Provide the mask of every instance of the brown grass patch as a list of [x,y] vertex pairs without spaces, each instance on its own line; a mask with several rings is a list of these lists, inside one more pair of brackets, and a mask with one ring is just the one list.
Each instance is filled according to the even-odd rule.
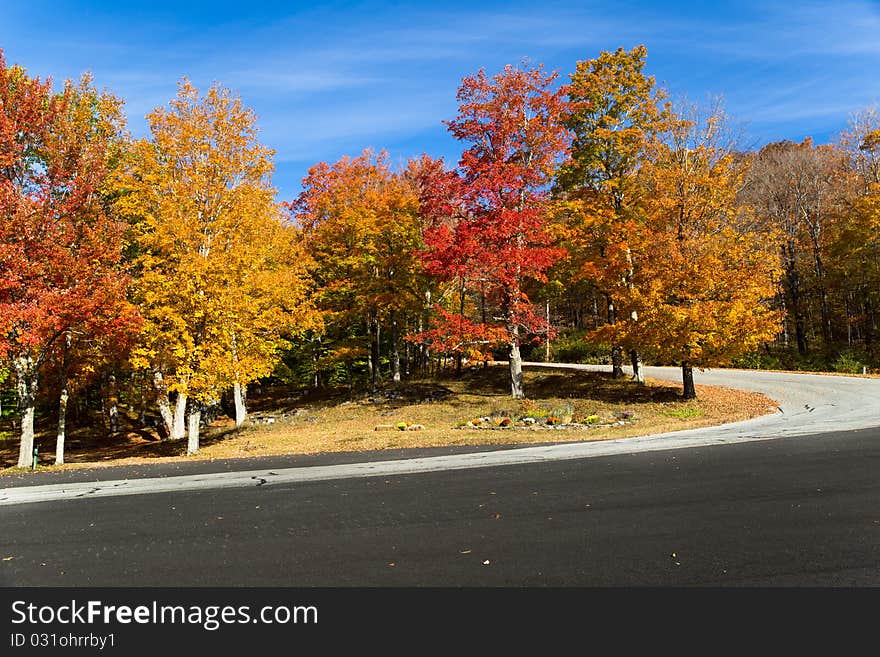
[[[395,387],[388,386],[374,394],[366,392],[351,395],[346,391],[322,391],[301,396],[284,387],[266,388],[249,400],[252,421],[237,430],[228,418],[221,418],[203,431],[199,455],[185,457],[186,441],[159,441],[148,432],[131,430],[111,439],[103,429],[85,428],[70,432],[64,468],[143,463],[187,459],[221,459],[252,456],[325,453],[459,445],[504,445],[604,440],[708,426],[751,418],[776,410],[776,404],[764,395],[713,386],[697,386],[698,400],[682,401],[680,387],[649,379],[645,386],[637,386],[626,380],[614,380],[606,373],[565,370],[526,370],[525,379],[526,400],[511,400],[506,368],[492,367],[465,373],[460,379],[408,381]],[[545,429],[530,427],[495,430],[455,427],[475,417],[507,415],[518,417],[530,410],[534,415],[551,414],[558,408],[568,408],[576,421],[597,415],[603,422],[628,422],[604,427]],[[0,442],[0,463],[10,472],[17,461],[18,440],[13,438]],[[38,437],[44,462],[50,462],[54,453],[54,431],[48,423]],[[424,425],[421,431],[400,431],[395,426],[400,422]],[[381,424],[391,429],[376,430]]]

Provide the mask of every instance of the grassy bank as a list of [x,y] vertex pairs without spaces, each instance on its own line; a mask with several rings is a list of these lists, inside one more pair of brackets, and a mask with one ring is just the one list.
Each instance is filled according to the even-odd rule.
[[[510,399],[506,369],[500,366],[465,373],[460,379],[410,381],[373,392],[351,393],[347,390],[302,392],[283,387],[266,387],[250,399],[250,420],[238,430],[228,418],[221,417],[204,430],[200,454],[185,457],[186,441],[160,441],[148,432],[131,430],[112,438],[103,429],[85,428],[71,431],[64,468],[184,459],[215,459],[265,455],[343,452],[454,445],[521,444],[612,439],[719,424],[750,418],[775,410],[775,404],[763,395],[712,386],[697,386],[698,400],[682,401],[678,386],[649,379],[645,386],[636,386],[626,380],[614,380],[606,373],[544,370],[525,372],[526,400]],[[9,472],[17,459],[17,439],[0,442],[0,458]],[[38,439],[44,463],[51,463],[54,446],[52,427],[47,425]]]

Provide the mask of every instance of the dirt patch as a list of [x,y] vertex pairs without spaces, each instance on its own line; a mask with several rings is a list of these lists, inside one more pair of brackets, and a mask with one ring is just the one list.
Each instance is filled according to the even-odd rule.
[[[236,429],[232,420],[222,416],[203,431],[199,455],[185,457],[186,440],[161,441],[151,432],[131,426],[115,437],[99,426],[82,427],[69,433],[64,468],[147,463],[162,460],[216,459],[285,454],[306,454],[459,445],[500,445],[605,440],[721,424],[756,417],[776,410],[776,403],[760,394],[712,386],[697,385],[698,400],[683,401],[678,386],[650,379],[642,387],[600,372],[537,370],[525,371],[526,400],[510,399],[506,368],[494,367],[467,372],[459,379],[412,381],[370,392],[353,393],[346,390],[298,391],[283,387],[266,387],[251,397],[249,423]],[[48,420],[39,427],[38,440],[43,465],[51,463],[54,452],[54,430]],[[18,441],[13,437],[0,442],[0,464],[9,472],[16,471]],[[467,425],[470,421],[481,418],[488,420],[481,428]],[[559,423],[567,426],[549,426],[548,418],[562,416]],[[500,427],[502,418],[508,418],[508,426]],[[494,431],[485,431],[486,424],[493,424]]]

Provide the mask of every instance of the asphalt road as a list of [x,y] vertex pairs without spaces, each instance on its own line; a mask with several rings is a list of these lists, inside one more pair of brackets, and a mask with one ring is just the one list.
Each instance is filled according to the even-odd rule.
[[[779,403],[776,413],[731,425],[613,441],[514,448],[447,448],[401,452],[281,457],[26,474],[4,478],[0,499],[0,586],[293,586],[814,585],[852,586],[880,584],[880,510],[876,472],[880,379],[723,370],[694,373],[697,381],[765,392]],[[647,375],[677,381],[675,368],[648,368]]]
[[0,586],[436,586],[879,586],[880,578],[880,428],[680,449],[629,452],[590,458],[513,463],[503,466],[307,481],[289,481],[244,488],[186,489],[149,494],[65,499],[0,506]]
[[[281,485],[356,477],[378,477],[601,457],[619,454],[738,443],[876,427],[880,408],[880,379],[737,370],[694,372],[698,382],[759,391],[774,399],[778,408],[772,413],[754,419],[718,426],[615,440],[508,448],[439,449],[336,455],[313,458],[292,456],[279,458],[245,459],[138,467],[108,468],[67,472],[24,473],[16,477],[5,477],[0,495],[0,506],[64,500]],[[647,375],[672,381],[681,376],[678,368],[647,368]],[[569,369],[602,369],[587,365],[549,365]],[[527,363],[528,367],[549,367],[540,363]]]

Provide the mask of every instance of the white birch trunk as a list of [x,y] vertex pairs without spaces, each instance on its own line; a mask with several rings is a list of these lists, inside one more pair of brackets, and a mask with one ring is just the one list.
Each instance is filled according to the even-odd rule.
[[171,435],[172,439],[180,439],[186,436],[186,417],[187,395],[183,393],[178,393],[178,395],[173,418],[173,429]]
[[159,369],[153,369],[153,377],[154,387],[157,393],[157,403],[161,418],[165,426],[167,436],[172,438],[174,427],[174,417],[171,410],[168,398],[168,393],[162,373]]
[[242,384],[236,381],[233,385],[233,392],[235,411],[235,426],[238,427],[245,423],[247,415],[244,390]]
[[58,428],[56,439],[55,461],[55,465],[63,465],[66,434],[66,414],[69,396],[68,372],[69,360],[68,356],[72,342],[72,338],[69,331],[65,337],[64,350],[63,348],[60,378],[60,386]]
[[66,414],[68,399],[69,397],[68,392],[67,383],[65,382],[60,394],[59,407],[58,430],[56,440],[55,465],[64,465],[64,454],[66,431]]
[[631,350],[630,354],[633,373],[632,380],[642,386],[645,382],[641,356],[637,350]]
[[390,324],[391,322],[391,335],[390,337],[391,345],[392,382],[399,383],[401,379],[400,354],[398,342],[398,331],[396,313],[391,310]]
[[34,437],[34,420],[35,410],[33,405],[25,408],[21,411],[21,441],[18,467],[31,467],[33,463]]
[[187,455],[193,455],[199,452],[199,434],[201,415],[200,405],[194,403],[188,417],[188,438]]
[[19,409],[21,414],[21,437],[18,467],[30,467],[33,462],[34,436],[34,419],[37,384],[37,375],[32,358],[28,355],[20,355],[15,361]]
[[513,338],[510,345],[509,360],[509,365],[511,381],[511,394],[514,399],[521,399],[524,397],[522,368],[522,362],[518,340],[519,327],[515,324],[510,330]]

